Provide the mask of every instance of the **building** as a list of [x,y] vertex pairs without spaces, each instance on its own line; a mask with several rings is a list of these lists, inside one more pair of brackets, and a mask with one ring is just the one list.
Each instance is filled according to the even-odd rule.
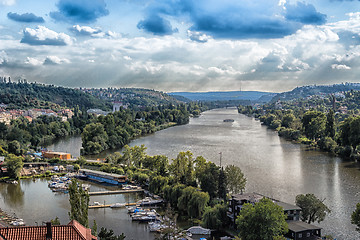
[[58,158],[62,160],[70,160],[71,158],[71,154],[69,153],[58,152],[46,151],[48,152],[43,152],[42,155],[44,158],[48,158],[50,159],[54,158]]
[[[273,202],[283,208],[284,213],[287,217],[286,221],[288,222],[289,232],[285,235],[288,239],[301,240],[310,240],[321,239],[321,228],[301,221],[300,222],[301,208],[295,205],[290,204],[274,199],[270,198]],[[233,195],[229,202],[229,208],[227,214],[231,221],[234,226],[236,226],[236,220],[242,208],[245,203],[255,204],[259,202],[264,196],[260,194],[254,193],[245,193],[243,194],[239,194]]]
[[85,227],[75,220],[73,220],[66,225],[51,225],[51,222],[46,223],[46,226],[28,226],[6,227],[0,228],[0,240],[63,240],[67,239],[76,240],[97,240],[97,238],[91,234],[91,229]]
[[81,169],[80,168],[79,173],[82,174],[87,178],[94,181],[107,183],[115,185],[119,185],[122,184],[127,183],[127,177],[123,175],[107,173],[99,171],[92,170],[86,169]]
[[314,240],[321,239],[321,228],[301,221],[287,221],[289,229],[288,233],[284,236],[290,239],[299,240]]

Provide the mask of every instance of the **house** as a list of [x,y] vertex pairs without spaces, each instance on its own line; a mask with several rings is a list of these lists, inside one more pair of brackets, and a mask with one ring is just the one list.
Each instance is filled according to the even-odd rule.
[[288,233],[284,236],[288,238],[288,239],[301,240],[314,240],[321,239],[321,228],[301,221],[287,221],[289,229]]
[[43,152],[42,155],[44,158],[48,158],[50,159],[54,158],[58,158],[62,160],[70,160],[71,158],[71,154],[69,153],[58,152],[46,151],[48,152]]
[[77,240],[95,240],[98,238],[91,234],[91,229],[85,227],[75,220],[73,220],[66,225],[52,225],[50,222],[46,223],[46,226],[24,226],[8,227],[4,227],[0,228],[0,240],[62,240],[66,239]]
[[[301,240],[310,240],[319,239],[321,236],[321,228],[301,221],[300,222],[301,208],[295,205],[290,204],[274,199],[269,198],[276,204],[283,208],[285,214],[287,218],[286,220],[288,224],[289,232],[285,235],[288,239]],[[234,226],[236,226],[236,220],[242,208],[245,203],[255,204],[259,202],[264,196],[260,194],[254,193],[245,193],[233,195],[229,202],[229,208],[227,214],[231,221]]]

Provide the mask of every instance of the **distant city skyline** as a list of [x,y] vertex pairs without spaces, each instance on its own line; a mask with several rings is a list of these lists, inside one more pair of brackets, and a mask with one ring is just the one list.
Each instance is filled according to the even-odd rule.
[[148,88],[167,92],[186,91],[249,91],[254,90],[276,92],[291,90],[297,86],[317,84],[332,84],[344,82],[359,82],[360,70],[360,0],[309,0],[305,1],[271,0],[226,0],[222,1],[208,0],[91,0],[58,0],[50,1],[0,0],[0,76],[10,76],[14,79],[23,78],[29,81],[71,87],[135,87]]

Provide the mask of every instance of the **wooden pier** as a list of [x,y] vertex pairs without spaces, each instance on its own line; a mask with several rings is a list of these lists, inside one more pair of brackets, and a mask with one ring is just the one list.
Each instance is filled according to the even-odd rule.
[[106,195],[117,194],[132,193],[141,192],[145,191],[141,188],[139,189],[122,190],[108,191],[92,192],[87,193],[91,196],[96,195]]
[[[110,207],[114,204],[106,204],[104,205],[92,205],[87,208],[91,209],[104,208],[106,208]],[[136,206],[136,203],[126,203],[124,207],[129,206]],[[118,208],[120,207],[115,207]]]

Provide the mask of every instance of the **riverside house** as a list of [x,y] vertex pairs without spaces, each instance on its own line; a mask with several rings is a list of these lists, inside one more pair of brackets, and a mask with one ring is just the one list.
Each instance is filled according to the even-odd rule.
[[[301,240],[314,240],[321,239],[321,228],[304,222],[300,221],[301,210],[298,206],[279,201],[279,200],[269,198],[276,204],[280,206],[284,209],[284,213],[287,217],[286,221],[287,221],[289,229],[288,233],[284,236],[288,239]],[[245,203],[255,204],[265,197],[263,195],[255,193],[245,193],[233,195],[229,202],[228,215],[234,227],[236,227],[235,221],[239,214],[242,208]]]

